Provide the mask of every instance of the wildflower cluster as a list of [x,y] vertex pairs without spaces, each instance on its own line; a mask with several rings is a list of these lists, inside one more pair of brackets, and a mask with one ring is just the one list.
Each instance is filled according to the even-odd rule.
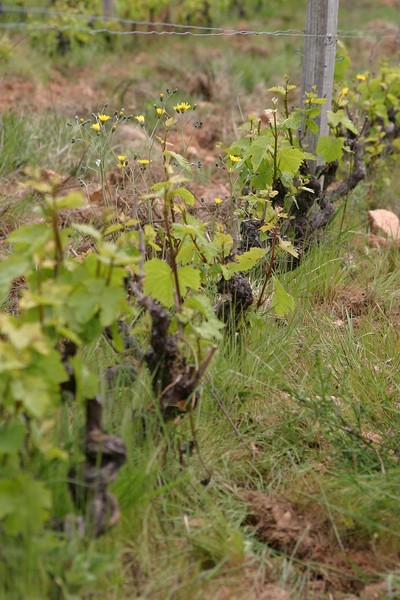
[[118,162],[117,166],[118,168],[125,169],[128,165],[127,157],[124,155],[118,155],[117,157],[119,162]]
[[176,112],[181,114],[186,112],[192,108],[192,106],[187,102],[181,102],[178,104],[173,106],[173,108]]
[[103,113],[98,113],[97,115],[93,115],[95,119],[95,122],[91,125],[91,129],[95,131],[95,132],[99,134],[103,125],[108,122],[111,118],[111,116]]
[[105,129],[107,123],[112,120],[112,124],[110,129],[111,133],[115,132],[119,124],[126,122],[132,119],[132,115],[126,116],[123,108],[119,111],[115,111],[113,117],[105,112],[107,105],[104,105],[101,112],[95,113],[92,114],[92,119],[85,119],[76,117],[76,124],[81,127],[85,127],[85,126],[90,124],[90,129],[92,130],[99,136],[102,132],[105,133],[109,131]]
[[136,161],[139,166],[142,169],[140,170],[145,170],[147,166],[151,163],[151,160],[147,159],[137,159]]

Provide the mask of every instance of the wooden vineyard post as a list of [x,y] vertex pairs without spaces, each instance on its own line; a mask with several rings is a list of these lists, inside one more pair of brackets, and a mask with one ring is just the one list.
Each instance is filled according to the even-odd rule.
[[317,96],[327,99],[326,103],[321,106],[321,112],[318,118],[319,133],[315,134],[307,133],[305,141],[307,151],[315,153],[319,135],[326,135],[328,131],[327,112],[331,107],[334,74],[339,0],[308,0],[307,5],[302,75],[302,84],[301,88],[303,104],[305,99],[305,93],[311,91],[314,85]]
[[102,8],[103,16],[106,17],[113,17],[114,13],[114,0],[102,0]]

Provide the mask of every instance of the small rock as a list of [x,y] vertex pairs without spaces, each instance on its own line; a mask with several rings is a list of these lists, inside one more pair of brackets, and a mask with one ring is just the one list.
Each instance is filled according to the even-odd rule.
[[400,240],[400,221],[396,214],[386,209],[376,209],[368,212],[368,216],[370,221],[372,233],[389,237],[395,240]]

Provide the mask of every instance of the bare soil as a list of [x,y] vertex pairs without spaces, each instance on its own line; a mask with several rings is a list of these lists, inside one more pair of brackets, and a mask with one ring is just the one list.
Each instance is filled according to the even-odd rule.
[[382,557],[378,557],[368,545],[353,540],[339,539],[335,533],[331,523],[324,517],[308,508],[300,508],[285,498],[254,492],[247,492],[242,496],[249,508],[246,523],[254,528],[256,537],[279,553],[283,553],[298,564],[300,569],[307,570],[309,581],[309,598],[314,600],[325,598],[335,599],[344,598],[381,598],[382,585],[376,583],[377,573],[385,568]]
[[28,113],[37,112],[41,113],[52,109],[61,112],[73,114],[88,111],[95,105],[101,105],[106,99],[101,89],[97,89],[96,82],[87,80],[83,73],[73,81],[70,81],[59,73],[54,72],[51,80],[45,83],[38,80],[30,81],[16,75],[4,75],[0,80],[2,91],[0,98],[0,112]]

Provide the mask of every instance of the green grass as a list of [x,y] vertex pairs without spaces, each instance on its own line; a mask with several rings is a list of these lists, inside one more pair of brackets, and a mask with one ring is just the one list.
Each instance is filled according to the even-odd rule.
[[[177,445],[193,438],[188,417],[161,429],[157,416],[146,415],[144,429],[140,416],[152,399],[147,372],[141,369],[136,383],[130,389],[116,389],[106,402],[106,429],[122,435],[127,445],[129,458],[113,487],[122,509],[122,519],[117,528],[96,542],[72,541],[60,557],[51,556],[61,584],[83,598],[211,598],[224,585],[234,593],[237,585],[243,598],[257,597],[256,578],[247,572],[264,570],[297,598],[312,598],[310,578],[316,572],[326,572],[323,564],[308,564],[277,552],[256,540],[254,528],[244,524],[248,508],[241,494],[250,490],[291,499],[300,509],[317,513],[321,522],[329,521],[339,544],[373,547],[377,557],[376,577],[397,577],[395,564],[390,565],[400,548],[397,443],[400,425],[396,403],[399,386],[398,372],[399,358],[393,311],[398,304],[398,254],[393,265],[387,259],[389,250],[366,253],[363,222],[359,220],[358,209],[355,205],[348,215],[347,230],[340,235],[334,223],[323,241],[309,253],[299,269],[285,276],[287,289],[296,297],[296,313],[286,322],[278,321],[268,311],[253,317],[238,339],[222,343],[202,388],[202,395],[194,420],[201,456],[186,457],[186,467],[179,464]],[[65,408],[60,435],[67,447],[78,449],[83,416],[72,406]],[[357,321],[340,293],[368,287],[374,294]],[[46,473],[55,492],[56,512],[66,511],[65,472]],[[86,357],[94,369],[102,369],[113,357],[108,348],[95,347]],[[365,584],[374,574],[360,571],[354,578]],[[368,444],[368,431],[381,436],[381,444]],[[238,578],[246,579],[247,591],[239,587]],[[207,487],[200,483],[211,471],[211,478]],[[32,582],[23,579],[27,590]],[[341,297],[343,306],[334,302]]]
[[[364,228],[355,205],[348,215],[347,230],[340,235],[334,224],[323,241],[309,253],[299,269],[285,276],[286,289],[296,297],[296,313],[286,321],[277,320],[269,311],[253,316],[238,338],[222,344],[202,387],[202,398],[193,416],[201,456],[186,457],[186,467],[179,464],[177,446],[193,438],[188,418],[162,429],[157,417],[146,414],[144,430],[141,415],[152,398],[147,371],[142,368],[133,387],[117,389],[106,400],[105,429],[123,436],[128,448],[128,460],[112,489],[121,505],[122,519],[117,528],[96,542],[76,539],[59,546],[51,536],[42,541],[47,571],[53,572],[53,586],[45,585],[37,545],[9,548],[3,564],[12,583],[4,597],[9,598],[98,598],[211,598],[222,587],[257,598],[256,572],[264,571],[298,598],[312,598],[310,578],[328,567],[285,556],[257,540],[254,529],[244,523],[248,508],[241,494],[248,490],[290,499],[302,510],[317,512],[322,522],[329,521],[339,544],[373,547],[377,557],[376,577],[397,577],[394,559],[400,549],[397,444],[400,426],[396,401],[400,384],[398,377],[399,356],[395,322],[399,285],[398,254],[388,261],[389,250],[366,252]],[[63,408],[58,437],[72,454],[78,453],[83,421],[82,410],[71,405]],[[67,464],[42,473],[54,494],[56,516],[72,509],[66,490]],[[358,288],[371,289],[371,301],[356,320],[340,293],[349,291],[349,298]],[[93,369],[103,369],[113,358],[109,348],[95,347],[86,356]],[[374,575],[362,571],[352,577],[365,583]],[[381,436],[379,444],[370,445],[368,432]],[[207,487],[200,482],[212,473]],[[237,580],[244,579],[247,587],[243,590]]]
[[41,115],[33,118],[14,114],[6,114],[2,117],[1,128],[0,167],[0,177],[4,178],[23,169],[28,166],[46,168],[52,170],[74,168],[71,147],[71,133],[66,126],[66,118],[50,111],[45,115]]

